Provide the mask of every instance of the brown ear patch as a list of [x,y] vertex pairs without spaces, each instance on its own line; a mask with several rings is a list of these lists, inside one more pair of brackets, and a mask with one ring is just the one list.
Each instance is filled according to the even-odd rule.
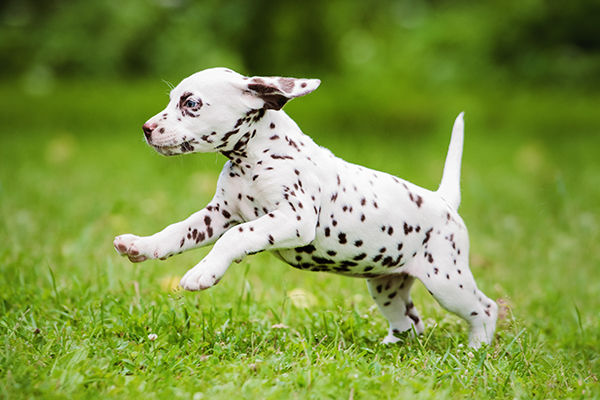
[[253,91],[260,95],[263,94],[270,94],[274,92],[279,92],[279,90],[277,87],[263,83],[262,83],[256,82],[258,83],[252,83],[248,85],[248,88]]
[[286,97],[282,95],[272,94],[274,95],[271,95],[261,96],[265,103],[265,108],[268,109],[278,110],[282,109],[289,99]]
[[269,85],[265,84],[263,80],[257,79],[253,79],[253,83],[249,84],[248,87],[250,90],[254,91],[256,95],[264,101],[264,107],[267,109],[279,110],[286,104],[289,99],[280,92],[279,88]]

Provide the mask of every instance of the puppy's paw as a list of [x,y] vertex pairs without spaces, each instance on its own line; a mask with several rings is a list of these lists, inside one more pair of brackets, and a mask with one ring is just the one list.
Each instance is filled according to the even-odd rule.
[[387,336],[383,339],[382,344],[391,344],[396,343],[399,341],[403,339],[399,338],[392,334],[388,334],[388,336]]
[[203,268],[199,264],[187,272],[183,277],[180,282],[180,286],[186,290],[190,291],[194,291],[205,290],[219,283],[221,276],[215,273]]
[[120,255],[128,257],[130,261],[135,263],[142,262],[148,259],[152,259],[159,258],[160,253],[156,250],[152,251],[149,244],[147,238],[143,238],[130,234],[124,234],[126,235],[121,235],[115,238],[113,245],[116,250]]

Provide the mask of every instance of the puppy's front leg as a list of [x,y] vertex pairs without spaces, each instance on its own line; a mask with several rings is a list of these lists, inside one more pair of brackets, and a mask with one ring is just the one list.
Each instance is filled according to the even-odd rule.
[[295,215],[289,215],[279,209],[255,220],[241,224],[227,231],[216,243],[213,248],[203,260],[187,272],[181,280],[180,286],[187,290],[194,291],[207,289],[219,282],[229,266],[234,261],[241,261],[246,255],[256,253],[265,250],[272,250],[298,247],[306,245],[313,241],[315,237],[316,216],[304,217],[299,221]]
[[140,262],[150,259],[164,259],[191,249],[214,243],[223,232],[231,226],[237,224],[229,212],[221,208],[218,202],[213,201],[205,208],[183,221],[170,225],[163,230],[151,236],[143,237],[127,234],[116,237],[114,241],[114,246],[118,253],[129,258],[131,262]]

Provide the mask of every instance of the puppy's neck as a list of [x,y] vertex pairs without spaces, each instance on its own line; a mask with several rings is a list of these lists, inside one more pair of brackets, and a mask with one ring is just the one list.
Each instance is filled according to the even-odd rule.
[[304,146],[306,142],[313,142],[310,138],[303,134],[298,126],[284,111],[280,111],[260,109],[248,112],[246,117],[239,121],[232,131],[225,135],[227,139],[227,145],[221,147],[218,151],[230,160],[234,165],[247,164],[255,164],[269,154],[275,154],[283,156],[299,152],[299,146]]

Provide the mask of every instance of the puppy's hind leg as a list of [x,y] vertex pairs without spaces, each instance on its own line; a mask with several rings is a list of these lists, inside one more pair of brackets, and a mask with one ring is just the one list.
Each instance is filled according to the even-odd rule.
[[383,343],[393,343],[400,340],[394,334],[414,329],[418,334],[424,333],[424,325],[410,296],[410,292],[415,278],[406,274],[399,274],[397,275],[390,275],[367,280],[368,290],[381,312],[389,322],[389,328],[388,335],[384,338]]
[[[455,259],[451,256],[441,256],[450,252],[436,251],[435,243],[432,243],[424,261],[420,261],[419,266],[416,270],[416,275],[442,307],[464,319],[470,325],[469,345],[474,348],[479,348],[482,343],[490,344],[493,338],[497,316],[498,308],[497,304],[482,293],[477,287],[468,265],[468,255],[463,253]],[[469,250],[467,246],[465,253]]]

